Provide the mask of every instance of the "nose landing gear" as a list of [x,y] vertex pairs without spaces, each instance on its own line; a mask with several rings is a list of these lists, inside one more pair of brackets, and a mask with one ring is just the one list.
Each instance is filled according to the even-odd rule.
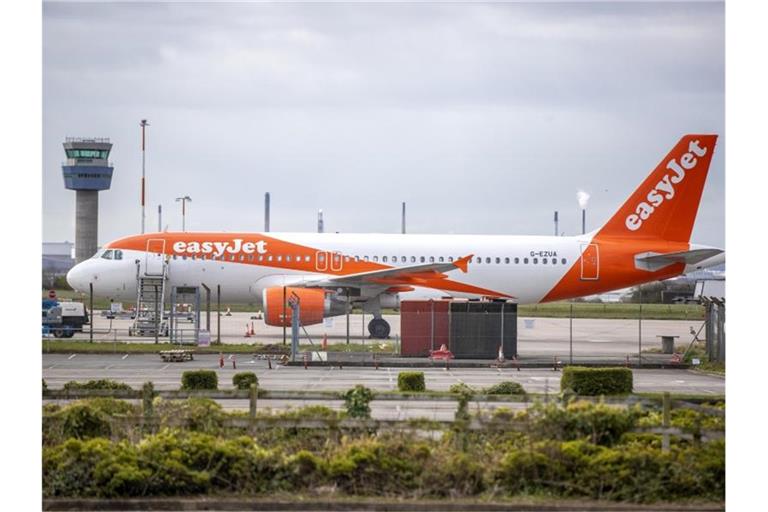
[[371,338],[380,339],[388,339],[391,331],[390,326],[388,322],[382,318],[374,318],[369,322],[368,326],[368,330]]

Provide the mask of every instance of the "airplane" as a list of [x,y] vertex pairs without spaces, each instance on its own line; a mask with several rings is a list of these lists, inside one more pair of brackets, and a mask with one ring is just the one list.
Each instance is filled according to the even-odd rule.
[[291,311],[286,309],[286,297],[298,297],[302,325],[322,323],[324,318],[346,314],[348,308],[357,304],[374,317],[367,326],[372,338],[388,338],[391,328],[381,315],[384,308],[398,308],[401,300],[416,298],[512,299],[521,304],[550,302],[598,294],[672,277],[724,263],[724,250],[689,242],[718,135],[684,135],[602,228],[577,236],[548,236],[399,234],[160,232],[129,236],[108,243],[91,258],[70,269],[66,280],[77,291],[87,291],[92,282],[94,295],[117,300],[136,300],[139,276],[163,276],[171,286],[221,286],[221,302],[252,304],[263,309],[266,325],[291,326]]

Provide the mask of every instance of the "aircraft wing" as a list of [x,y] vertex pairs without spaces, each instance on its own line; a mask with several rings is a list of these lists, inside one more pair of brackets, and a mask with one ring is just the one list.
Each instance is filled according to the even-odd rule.
[[423,280],[444,279],[448,277],[445,273],[458,269],[466,273],[468,263],[474,255],[468,255],[453,262],[443,263],[431,263],[385,269],[346,275],[333,277],[324,277],[313,280],[307,280],[302,283],[303,287],[326,288],[360,288],[366,286],[382,286],[386,287],[402,285],[406,286],[411,285],[418,286]]
[[635,264],[638,269],[650,271],[655,271],[675,263],[683,263],[687,265],[693,265],[723,253],[723,250],[714,248],[707,248],[703,249],[698,249],[666,253],[644,253],[635,255]]

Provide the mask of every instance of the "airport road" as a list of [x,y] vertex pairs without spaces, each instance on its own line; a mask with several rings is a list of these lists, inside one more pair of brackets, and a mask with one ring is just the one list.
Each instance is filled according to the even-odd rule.
[[[637,353],[640,328],[638,320],[608,319],[573,319],[573,349],[576,356],[623,356]],[[562,358],[569,353],[570,324],[567,318],[521,318],[518,323],[518,350],[523,358],[527,355],[548,356],[556,355]],[[282,343],[283,328],[266,326],[262,320],[251,318],[251,313],[234,313],[221,318],[222,343]],[[687,345],[692,339],[690,328],[698,330],[703,322],[699,320],[643,320],[642,325],[642,344],[644,349],[661,347],[659,335],[670,335],[679,336],[677,343]],[[124,341],[153,343],[153,338],[128,337],[127,332],[132,323],[131,319],[116,319],[111,321],[97,314],[94,320],[94,342]],[[307,331],[314,342],[319,344],[324,334],[328,334],[329,342],[336,343],[346,340],[346,323],[344,317],[327,319],[326,323],[307,327]],[[363,315],[350,315],[351,342],[369,344],[378,342],[363,336]],[[391,326],[391,340],[397,340],[400,332],[400,315],[384,315]],[[253,337],[244,337],[246,329],[252,322],[255,333]],[[75,339],[88,339],[88,332],[76,334]],[[211,319],[214,339],[216,330],[216,314]],[[365,315],[365,326],[370,319],[370,315]],[[302,343],[306,342],[306,336],[302,336]],[[290,342],[290,328],[287,333]]]
[[[240,356],[236,358],[237,370],[232,369],[232,360],[227,358],[224,369],[219,369],[217,355],[198,355],[195,360],[182,363],[167,363],[160,360],[159,356],[150,354],[119,355],[101,354],[44,354],[42,360],[42,374],[50,388],[59,388],[70,380],[113,379],[139,389],[144,382],[152,381],[157,389],[178,389],[182,372],[191,369],[214,369],[218,372],[220,387],[231,388],[232,376],[238,371],[253,371],[258,375],[261,387],[272,390],[345,390],[362,383],[373,390],[396,390],[398,368],[327,367],[274,366],[272,370],[267,369],[267,361]],[[520,382],[528,392],[558,392],[561,373],[550,369],[530,369],[460,368],[447,370],[440,368],[423,368],[428,389],[438,391],[447,391],[452,384],[463,382],[473,387],[481,388],[506,380]],[[635,390],[639,392],[659,392],[715,394],[725,394],[725,378],[702,374],[686,370],[649,370],[634,370]]]

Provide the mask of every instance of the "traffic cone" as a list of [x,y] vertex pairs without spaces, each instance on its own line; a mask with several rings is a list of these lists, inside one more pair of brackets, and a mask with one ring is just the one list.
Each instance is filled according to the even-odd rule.
[[503,349],[501,343],[499,346],[498,353],[498,361],[502,364],[505,360],[503,352]]
[[224,358],[223,353],[220,353],[219,358],[219,367],[222,368],[223,368],[224,364]]
[[250,335],[253,336],[255,335],[254,324],[254,322],[251,322],[250,331]]
[[246,332],[244,336],[244,337],[248,338],[252,336],[252,334],[247,323],[246,324]]
[[232,357],[232,366],[235,371],[236,369],[236,359],[234,355]]
[[324,334],[324,335],[321,346],[323,351],[327,351],[328,344],[327,341],[327,334]]

